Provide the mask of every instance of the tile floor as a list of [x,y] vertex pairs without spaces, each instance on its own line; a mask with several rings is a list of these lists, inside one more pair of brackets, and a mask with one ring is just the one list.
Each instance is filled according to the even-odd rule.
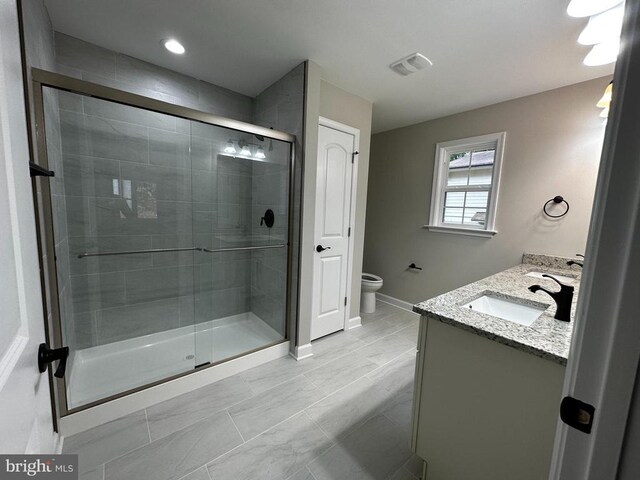
[[365,479],[416,480],[421,474],[421,462],[410,453],[409,444],[414,365],[419,316],[379,301],[376,314],[364,315],[362,327],[328,336],[313,343],[314,356],[299,362],[289,357],[284,357],[66,439],[64,445],[64,453],[79,453],[81,480],[238,480],[261,479],[304,480],[340,480]]

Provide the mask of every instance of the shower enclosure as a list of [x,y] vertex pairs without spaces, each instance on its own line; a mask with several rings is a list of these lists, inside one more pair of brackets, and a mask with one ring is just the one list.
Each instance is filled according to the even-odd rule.
[[56,174],[42,184],[42,206],[40,229],[45,232],[51,318],[49,337],[53,347],[70,347],[67,369],[57,386],[62,416],[143,388],[283,342],[287,338],[290,255],[291,182],[293,167],[292,135],[212,115],[36,69],[33,73],[38,133],[38,156],[40,165]]

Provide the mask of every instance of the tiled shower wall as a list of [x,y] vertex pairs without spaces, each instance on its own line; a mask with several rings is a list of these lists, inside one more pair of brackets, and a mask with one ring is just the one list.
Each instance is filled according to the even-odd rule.
[[[62,196],[56,204],[66,208],[70,264],[67,276],[73,289],[73,317],[66,311],[67,337],[75,349],[98,345],[253,310],[279,332],[283,332],[284,315],[283,296],[286,279],[285,250],[248,253],[205,254],[188,252],[77,259],[78,252],[157,248],[195,245],[209,247],[236,245],[253,235],[254,244],[260,241],[259,219],[268,204],[277,214],[276,227],[269,233],[273,239],[286,236],[287,186],[282,183],[282,166],[219,156],[221,138],[207,126],[70,94],[61,94],[60,109],[65,172]],[[255,102],[250,98],[61,34],[56,34],[57,68],[61,73],[170,102],[250,122]],[[255,99],[256,123],[302,135],[304,70],[302,65]],[[120,192],[115,196],[113,181],[118,178],[118,190],[125,179],[135,184],[134,196],[144,194],[145,184],[154,189],[156,221],[132,220]],[[266,187],[274,188],[273,198],[264,195]],[[56,241],[66,241],[61,229]]]
[[[291,278],[292,289],[288,308],[292,315],[294,326],[297,311],[298,287],[298,264],[301,191],[302,152],[305,76],[305,65],[303,62],[257,96],[254,101],[253,122],[258,125],[291,133],[297,137],[294,147],[295,161],[293,188],[293,230]],[[287,262],[283,251],[268,250],[253,253],[251,276],[251,299],[253,311],[275,329],[282,332],[284,318],[283,304],[280,295],[287,278]],[[252,201],[255,217],[267,208],[272,208],[276,215],[276,221],[269,234],[276,239],[280,238],[286,244],[286,230],[285,217],[288,206],[288,189],[281,182],[288,177],[282,174],[283,165],[264,163],[254,165],[253,188],[254,195]],[[265,232],[265,228],[254,227],[254,233]],[[295,331],[290,331],[290,335],[294,337]]]

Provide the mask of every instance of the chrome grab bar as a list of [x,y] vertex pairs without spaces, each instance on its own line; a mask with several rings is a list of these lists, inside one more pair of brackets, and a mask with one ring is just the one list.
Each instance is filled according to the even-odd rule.
[[273,245],[252,246],[240,247],[231,247],[214,249],[210,249],[198,247],[171,248],[161,249],[134,250],[130,251],[110,252],[98,252],[94,253],[86,252],[76,255],[80,259],[88,257],[105,256],[130,255],[134,254],[155,253],[175,252],[186,251],[201,251],[209,253],[214,253],[232,251],[239,251],[254,250],[278,248],[282,248],[288,246],[285,244],[275,244]]
[[82,253],[77,255],[77,258],[93,257],[98,256],[106,256],[129,255],[135,254],[154,253],[176,252],[183,251],[199,251],[203,250],[199,247],[186,247],[182,248],[177,248],[155,249],[137,250],[114,252],[100,252],[92,253],[88,252]]
[[285,244],[276,244],[272,245],[253,246],[243,247],[233,247],[213,249],[202,248],[202,252],[213,253],[232,251],[258,250],[263,249],[282,248],[288,246]]

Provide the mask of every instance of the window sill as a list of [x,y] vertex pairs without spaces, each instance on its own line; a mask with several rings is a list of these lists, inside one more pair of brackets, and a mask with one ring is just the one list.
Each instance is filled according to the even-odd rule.
[[493,237],[494,235],[498,233],[496,230],[484,230],[444,226],[424,225],[423,228],[426,228],[430,231],[441,233],[454,234],[469,236],[489,238]]

